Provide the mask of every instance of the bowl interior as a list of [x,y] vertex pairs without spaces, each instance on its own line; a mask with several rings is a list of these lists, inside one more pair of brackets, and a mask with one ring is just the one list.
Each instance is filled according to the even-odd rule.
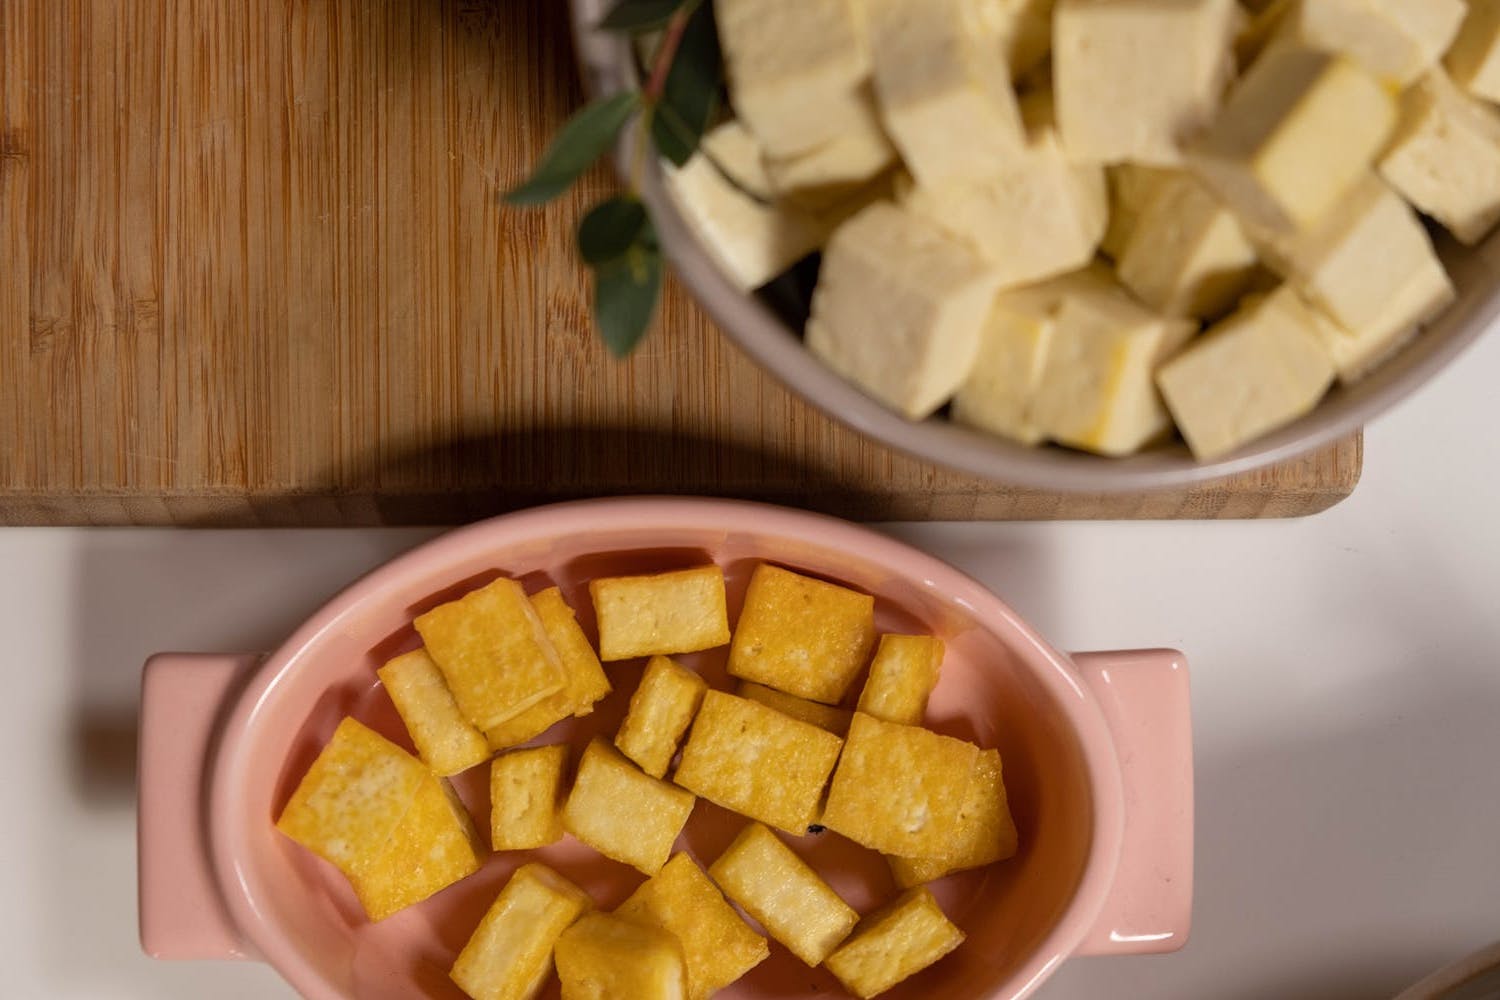
[[[405,747],[410,743],[374,672],[388,657],[419,645],[410,623],[415,615],[501,574],[520,578],[530,591],[559,584],[593,637],[594,621],[585,583],[593,577],[718,563],[726,572],[733,622],[753,565],[764,559],[873,592],[880,630],[933,632],[948,641],[948,652],[928,716],[933,729],[999,748],[1021,840],[1020,856],[984,870],[952,876],[932,886],[947,913],[969,936],[962,948],[889,996],[988,996],[1028,969],[1074,897],[1088,861],[1093,823],[1091,783],[1069,701],[1083,699],[1062,668],[1000,603],[939,563],[886,539],[877,547],[910,555],[911,562],[872,557],[850,547],[756,531],[748,518],[742,531],[677,528],[577,530],[509,545],[446,546],[452,557],[421,562],[421,572],[380,572],[354,589],[362,592],[284,663],[255,706],[228,768],[240,782],[223,811],[234,869],[263,931],[259,944],[303,992],[381,998],[460,997],[446,970],[511,872],[527,859],[543,860],[588,890],[601,908],[612,908],[645,879],[633,869],[603,858],[569,837],[540,851],[493,854],[476,875],[379,924],[368,923],[340,873],[274,830],[272,821],[341,717],[350,713]],[[874,853],[828,832],[799,838],[793,845],[859,911],[866,912],[896,892],[885,862]],[[724,997],[845,996],[831,974],[807,967],[774,942],[770,958],[723,993]],[[590,716],[560,724],[537,740],[580,746],[593,734],[614,732],[640,675],[641,660],[606,665],[615,690]],[[701,799],[676,847],[707,867],[746,821]],[[454,781],[482,833],[488,829],[487,768],[479,766]],[[680,658],[719,688],[729,687],[723,649]],[[946,590],[934,567],[969,586],[964,594]]]

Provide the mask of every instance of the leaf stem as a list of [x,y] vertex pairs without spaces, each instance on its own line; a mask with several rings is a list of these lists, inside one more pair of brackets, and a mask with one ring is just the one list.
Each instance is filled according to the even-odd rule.
[[656,103],[662,96],[667,78],[689,21],[702,0],[687,0],[673,15],[663,31],[663,35],[654,55],[652,69],[643,91],[643,97],[648,106]]

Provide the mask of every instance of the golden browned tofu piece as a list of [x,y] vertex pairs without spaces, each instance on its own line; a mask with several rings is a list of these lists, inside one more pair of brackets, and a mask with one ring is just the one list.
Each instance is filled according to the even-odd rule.
[[942,858],[959,832],[959,815],[975,773],[979,750],[971,743],[939,735],[923,728],[888,723],[857,711],[852,722],[843,753],[833,779],[822,820],[823,825],[875,851],[910,858]]
[[628,712],[614,740],[617,749],[654,777],[663,778],[683,736],[697,711],[708,686],[701,676],[680,666],[666,656],[655,656],[649,662],[631,699]]
[[395,706],[423,762],[437,775],[448,776],[458,773],[485,761],[491,754],[484,737],[462,714],[441,672],[423,648],[393,658],[376,672]]
[[531,602],[517,581],[503,578],[416,617],[415,625],[431,656],[441,670],[460,709],[475,727],[486,732],[563,688],[564,676],[560,658]]
[[753,573],[731,648],[728,670],[732,675],[818,702],[836,705],[866,663],[875,639],[872,596],[763,563]]
[[531,863],[517,869],[483,918],[452,967],[450,975],[455,983],[474,1000],[531,1000],[539,994],[552,971],[554,946],[562,933],[594,905],[586,892],[543,864]]
[[564,675],[564,688],[487,731],[486,737],[492,750],[500,750],[519,745],[539,735],[564,718],[591,714],[595,703],[610,693],[611,685],[592,646],[558,587],[552,587],[531,596],[530,600],[542,622],[544,630],[559,655]]
[[533,849],[555,842],[563,835],[561,815],[568,750],[567,745],[559,744],[511,751],[496,757],[491,766],[491,842],[495,850]]
[[908,725],[920,725],[925,715],[928,700],[937,683],[944,650],[942,641],[932,636],[898,635],[883,635],[880,640],[858,703],[858,710],[882,720]]
[[865,918],[846,942],[826,960],[826,966],[850,992],[861,998],[874,997],[933,964],[954,950],[965,938],[964,933],[949,921],[928,889],[918,888],[907,891],[891,903]]
[[750,823],[710,867],[709,874],[727,896],[754,918],[768,933],[808,966],[818,966],[847,936],[858,920],[858,914],[803,860],[763,824]]
[[556,945],[555,958],[563,1000],[686,1000],[686,973],[681,947],[676,936],[656,926],[595,912],[581,918],[561,936]]
[[642,885],[615,910],[616,916],[660,927],[676,936],[683,948],[689,1000],[705,1000],[716,991],[737,980],[770,955],[766,940],[750,928],[726,901],[720,891],[686,853],[675,854],[659,874]]
[[370,919],[375,922],[420,901],[478,871],[483,851],[468,813],[445,780],[430,774],[418,789],[411,807],[379,856],[348,875],[359,900]]
[[1018,849],[1018,833],[1008,806],[999,750],[989,749],[980,752],[975,773],[959,817],[959,826],[951,850],[939,859],[912,859],[892,857],[888,860],[898,886],[904,889],[935,880],[957,871],[972,869],[1012,857]]
[[584,753],[563,812],[564,830],[606,856],[632,866],[650,876],[656,875],[667,861],[672,846],[692,811],[694,795],[642,772],[605,741],[595,737]]
[[724,645],[730,639],[723,573],[717,565],[651,575],[595,579],[589,584],[598,622],[601,658],[607,662],[642,656],[688,653]]
[[841,737],[847,732],[852,715],[850,711],[801,698],[763,685],[748,681],[742,681],[738,684],[736,692],[739,696],[765,705],[793,718],[816,726]]
[[706,692],[673,778],[678,784],[717,804],[799,836],[817,821],[819,803],[843,743],[836,735],[752,701],[714,690]]

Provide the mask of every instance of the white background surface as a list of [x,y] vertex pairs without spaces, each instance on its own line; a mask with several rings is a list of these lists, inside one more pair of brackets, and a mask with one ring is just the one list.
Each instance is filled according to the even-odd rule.
[[[1500,446],[1500,337],[1489,337],[1454,370],[1368,432],[1365,479],[1351,500],[1320,517],[1296,522],[1123,524],[895,525],[888,530],[964,568],[998,592],[1064,649],[1173,645],[1187,652],[1193,668],[1198,817],[1195,931],[1185,951],[1166,957],[1073,960],[1039,993],[1043,1000],[1110,998],[1341,1000],[1387,997],[1429,970],[1500,935]],[[153,650],[266,650],[352,577],[433,534],[419,530],[194,532],[0,529],[0,631],[5,637],[0,736],[0,996],[62,1000],[292,997],[271,971],[255,965],[154,963],[137,952],[132,763],[139,664]]]

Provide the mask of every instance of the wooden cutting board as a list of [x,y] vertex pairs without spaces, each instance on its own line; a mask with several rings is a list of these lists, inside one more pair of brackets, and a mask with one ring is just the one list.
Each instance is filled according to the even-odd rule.
[[864,440],[792,396],[741,356],[677,287],[669,288],[659,327],[629,364],[611,363],[590,329],[587,283],[570,250],[578,209],[612,182],[599,170],[579,193],[542,212],[505,210],[498,202],[579,100],[562,0],[390,0],[227,3],[215,0],[3,0],[0,20],[0,524],[298,524],[448,522],[562,497],[629,492],[709,493],[770,499],[862,518],[1065,518],[1290,516],[1322,510],[1351,492],[1361,469],[1358,437],[1286,466],[1187,491],[1121,496],[1064,496],[1005,487],[921,463]]

